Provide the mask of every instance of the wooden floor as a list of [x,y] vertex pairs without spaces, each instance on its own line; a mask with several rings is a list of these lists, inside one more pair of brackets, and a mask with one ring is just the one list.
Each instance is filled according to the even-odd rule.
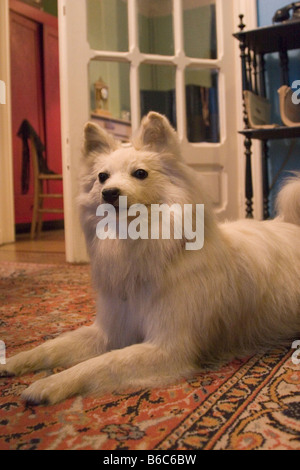
[[46,231],[42,232],[39,240],[30,240],[30,233],[16,235],[16,243],[7,244],[0,246],[0,262],[5,261],[50,264],[62,264],[66,263],[65,256],[65,249],[64,230],[54,230],[50,231]]

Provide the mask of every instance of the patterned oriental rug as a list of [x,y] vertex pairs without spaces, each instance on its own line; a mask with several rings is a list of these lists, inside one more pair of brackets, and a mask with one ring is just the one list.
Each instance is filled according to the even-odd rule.
[[[259,355],[230,363],[219,370],[195,375],[191,380],[185,380],[168,388],[139,390],[133,393],[110,394],[99,397],[76,397],[54,406],[27,406],[20,398],[20,394],[30,383],[45,376],[46,372],[31,374],[12,379],[0,378],[0,450],[33,449],[91,449],[114,450],[119,449],[142,450],[161,450],[232,449],[236,450],[269,449],[300,449],[300,366],[293,364],[291,357],[293,350],[281,348]],[[92,323],[95,312],[95,306],[88,266],[5,263],[0,263],[0,339],[5,342],[8,356],[33,347],[68,330]]]

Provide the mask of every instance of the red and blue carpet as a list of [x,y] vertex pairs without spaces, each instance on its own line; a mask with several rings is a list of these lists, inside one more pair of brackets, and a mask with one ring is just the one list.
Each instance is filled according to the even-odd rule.
[[[32,382],[46,375],[46,371],[17,378],[0,378],[0,449],[85,449],[178,450],[191,449],[300,449],[300,366],[293,364],[291,358],[292,350],[281,348],[267,353],[231,363],[217,371],[195,375],[193,379],[184,381],[167,388],[139,390],[133,393],[112,394],[99,397],[76,397],[54,406],[28,407],[20,398],[20,393]],[[0,263],[0,340],[5,342],[8,356],[33,347],[68,330],[92,323],[95,312],[95,307],[88,266]]]

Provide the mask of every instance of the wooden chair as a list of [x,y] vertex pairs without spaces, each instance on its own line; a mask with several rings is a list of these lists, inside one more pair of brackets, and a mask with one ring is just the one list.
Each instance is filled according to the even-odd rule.
[[34,187],[34,200],[32,220],[31,227],[31,239],[38,238],[40,235],[42,228],[42,217],[44,213],[63,213],[63,209],[56,209],[48,208],[44,207],[44,200],[48,198],[49,199],[59,199],[63,197],[63,194],[57,194],[45,191],[45,187],[49,186],[46,182],[55,181],[62,181],[62,174],[52,174],[44,173],[40,172],[39,165],[37,150],[33,136],[30,136],[30,151],[32,162],[33,167]]

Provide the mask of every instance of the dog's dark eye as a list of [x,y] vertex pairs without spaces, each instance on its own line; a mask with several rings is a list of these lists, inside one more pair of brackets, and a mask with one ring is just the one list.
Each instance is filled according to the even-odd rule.
[[140,169],[139,169],[135,171],[132,176],[136,177],[135,178],[143,180],[143,179],[147,178],[148,174],[146,170]]
[[102,184],[109,178],[109,174],[107,173],[99,173],[98,176],[100,183]]

